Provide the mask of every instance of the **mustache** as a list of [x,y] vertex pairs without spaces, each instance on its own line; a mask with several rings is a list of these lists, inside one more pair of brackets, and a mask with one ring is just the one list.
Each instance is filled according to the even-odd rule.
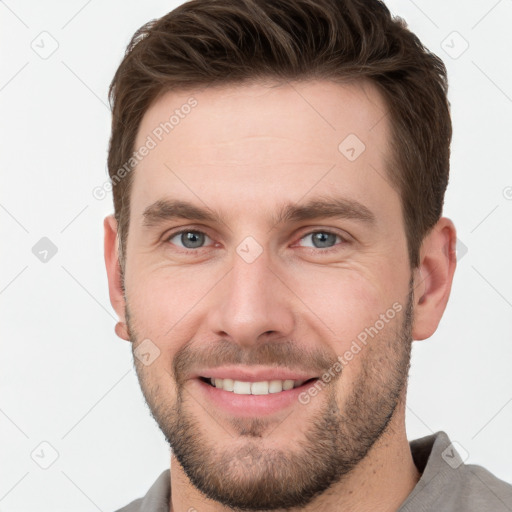
[[329,369],[337,360],[337,354],[332,351],[307,348],[289,340],[280,342],[266,342],[255,344],[254,348],[248,349],[228,340],[222,339],[213,343],[200,347],[193,342],[185,345],[177,351],[173,361],[172,368],[175,380],[179,384],[185,381],[188,375],[198,368],[213,368],[228,365],[250,365],[280,366],[309,373],[313,373],[319,376]]

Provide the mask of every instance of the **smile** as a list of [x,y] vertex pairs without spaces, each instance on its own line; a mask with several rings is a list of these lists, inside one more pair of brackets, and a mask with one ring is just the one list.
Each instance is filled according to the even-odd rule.
[[228,378],[224,378],[202,377],[201,380],[209,384],[215,388],[241,395],[266,395],[290,390],[301,386],[305,383],[316,379],[302,380],[293,380],[289,379],[285,380],[276,380],[252,382],[236,380]]

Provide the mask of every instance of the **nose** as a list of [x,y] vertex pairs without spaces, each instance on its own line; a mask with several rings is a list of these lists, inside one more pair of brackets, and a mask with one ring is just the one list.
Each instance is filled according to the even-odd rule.
[[293,331],[295,323],[293,311],[293,294],[287,286],[277,270],[272,267],[272,263],[264,251],[256,260],[249,263],[237,254],[234,254],[232,269],[216,288],[209,317],[209,331],[218,336],[243,346],[248,347],[266,340],[270,336],[278,338],[289,337]]

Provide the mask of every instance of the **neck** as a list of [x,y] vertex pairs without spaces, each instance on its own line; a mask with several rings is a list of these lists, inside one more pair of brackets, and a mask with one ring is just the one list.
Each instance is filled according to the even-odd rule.
[[[385,432],[359,464],[339,482],[331,487],[305,507],[300,509],[291,509],[287,512],[325,512],[335,510],[357,512],[364,512],[378,510],[382,512],[396,512],[413,489],[421,476],[414,464],[405,430],[405,400],[401,400]],[[206,499],[202,493],[192,485],[176,458],[171,455],[171,497],[170,512],[232,512],[232,510],[219,503]]]

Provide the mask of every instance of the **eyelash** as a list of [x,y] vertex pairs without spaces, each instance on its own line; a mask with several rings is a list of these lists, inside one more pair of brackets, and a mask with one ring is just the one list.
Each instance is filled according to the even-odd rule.
[[[298,241],[302,240],[306,237],[318,233],[328,234],[333,235],[340,239],[341,242],[331,247],[327,248],[303,247],[303,249],[307,249],[324,254],[339,250],[341,245],[349,244],[349,241],[338,233],[327,229],[317,229],[306,233],[299,238]],[[191,232],[205,235],[210,238],[208,234],[203,231],[196,229],[192,229],[184,229],[171,233],[164,238],[163,243],[168,244],[172,238],[182,234]],[[203,249],[207,249],[209,247],[200,247],[195,249],[191,249],[178,247],[179,251],[190,254],[197,253]]]

